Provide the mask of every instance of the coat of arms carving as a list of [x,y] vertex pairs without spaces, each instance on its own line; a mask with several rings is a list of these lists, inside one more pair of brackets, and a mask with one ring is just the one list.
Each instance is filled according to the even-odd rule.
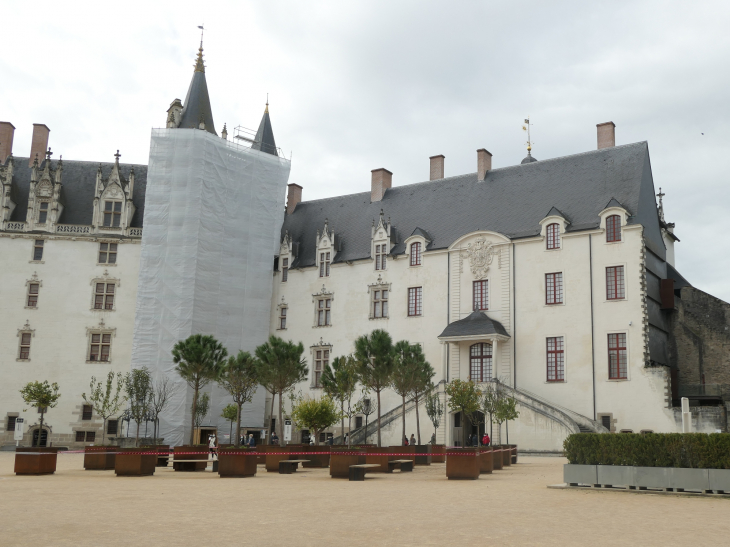
[[485,238],[479,238],[475,241],[468,244],[466,249],[461,251],[460,257],[463,262],[463,258],[468,258],[473,276],[477,280],[485,278],[495,255],[494,247],[491,242],[487,242]]

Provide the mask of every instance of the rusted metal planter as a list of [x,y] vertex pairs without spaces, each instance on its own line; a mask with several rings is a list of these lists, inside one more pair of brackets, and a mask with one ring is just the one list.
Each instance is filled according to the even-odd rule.
[[330,466],[330,476],[334,478],[349,478],[350,465],[366,464],[366,455],[365,450],[353,448],[349,449],[345,448],[335,448],[331,447]]
[[493,470],[503,470],[503,460],[502,449],[498,447],[493,447]]
[[511,449],[508,445],[504,445],[500,448],[502,448],[502,454],[503,460],[502,458],[503,467],[511,466],[512,462],[512,456]]
[[115,469],[115,458],[118,447],[112,446],[86,446],[84,452],[84,469],[89,470],[111,470]]
[[56,469],[58,448],[50,447],[17,447],[14,468],[15,475],[38,475],[53,474]]
[[415,463],[416,455],[416,446],[391,446],[388,450],[394,454],[388,457],[389,460],[409,459]]
[[170,445],[157,445],[153,447],[157,455],[156,467],[166,467],[169,465]]
[[116,448],[117,453],[115,459],[115,472],[117,476],[149,476],[154,474],[157,460],[157,455],[154,449],[132,448]]
[[330,462],[330,445],[304,445],[301,451],[307,453],[307,454],[301,456],[297,456],[296,459],[307,459],[311,461],[302,464],[302,467],[307,468],[325,468],[329,466]]
[[473,448],[452,448],[447,451],[446,460],[446,475],[449,480],[471,480],[478,479],[480,472],[481,456],[478,450]]
[[511,455],[511,463],[516,465],[518,456],[517,453],[517,445],[506,445],[510,447]]
[[491,474],[493,471],[493,458],[494,454],[492,449],[488,447],[483,447],[479,450],[481,451],[480,460],[480,474]]
[[[184,445],[173,447],[173,469],[176,471],[192,472],[199,471],[203,471],[207,468],[209,449],[207,445]],[[204,461],[186,461],[188,460],[206,460]]]
[[289,452],[302,452],[303,445],[289,445],[285,446],[275,445],[268,445],[265,458],[265,467],[267,472],[279,472],[279,463],[281,460],[296,459],[307,459],[303,456],[286,454]]
[[238,449],[232,448],[220,449],[218,457],[218,473],[221,478],[250,477],[255,475],[257,471],[257,457],[251,449],[242,447]]
[[431,445],[431,463],[445,463],[445,456],[446,446],[441,444]]
[[413,446],[415,454],[415,465],[431,465],[432,461],[431,451],[433,445],[427,444],[425,445],[417,445]]

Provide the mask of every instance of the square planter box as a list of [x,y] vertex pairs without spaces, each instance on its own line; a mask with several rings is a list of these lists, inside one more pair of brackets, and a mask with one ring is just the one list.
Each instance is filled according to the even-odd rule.
[[279,472],[279,463],[281,460],[296,459],[307,459],[305,456],[293,455],[288,454],[288,452],[302,452],[303,445],[289,445],[285,446],[277,445],[269,445],[266,452],[265,459],[265,467],[267,472]]
[[443,445],[436,444],[431,446],[431,463],[445,463],[445,455],[446,447],[447,446]]
[[480,460],[480,474],[491,474],[493,471],[493,450],[490,448],[484,448],[480,449],[480,453],[481,451]]
[[716,492],[726,493],[730,493],[730,469],[709,469],[709,477],[710,489]]
[[117,476],[149,476],[154,474],[156,466],[157,456],[155,450],[148,450],[137,448],[131,448],[123,449],[119,448],[115,460],[115,472]]
[[670,479],[669,488],[702,492],[710,490],[709,475],[709,469],[677,468],[670,468]]
[[596,484],[607,486],[634,486],[634,466],[604,465],[597,465],[597,480]]
[[512,451],[510,447],[506,445],[501,447],[502,451],[502,461],[503,467],[511,466],[512,462]]
[[481,458],[479,451],[473,448],[451,448],[446,455],[446,474],[448,479],[478,479],[480,474]]
[[388,447],[387,451],[393,452],[393,455],[388,457],[388,460],[409,459],[413,461],[415,466],[416,452],[416,446],[415,445],[411,446],[394,446]]
[[297,459],[307,459],[311,461],[302,464],[302,467],[307,468],[324,468],[329,467],[330,459],[330,445],[311,445],[307,446],[305,445],[302,451],[308,453],[305,455],[297,457]]
[[84,469],[89,470],[111,470],[115,469],[115,460],[117,447],[112,446],[86,446],[84,452]]
[[598,484],[597,473],[597,465],[564,464],[564,482],[572,486],[583,485],[593,486],[593,485]]
[[493,448],[493,470],[503,470],[503,459],[502,452],[501,448],[495,447],[497,448]]
[[431,465],[432,462],[431,451],[432,446],[429,444],[424,445],[415,445],[414,447],[416,456],[415,457],[415,465]]
[[[188,472],[203,471],[207,468],[209,453],[209,449],[207,445],[184,445],[174,447],[173,458],[173,469],[176,471],[184,471]],[[204,461],[187,461],[189,460],[206,460]]]
[[362,449],[349,449],[331,448],[330,465],[330,476],[333,478],[349,478],[349,465],[366,464],[366,452]]
[[36,475],[53,474],[56,469],[58,448],[48,447],[35,447],[29,448],[17,447],[16,452],[14,469],[15,475]]
[[156,467],[166,467],[169,465],[170,445],[157,445],[153,447],[157,454],[157,458]]
[[517,445],[509,444],[511,445],[505,445],[510,448],[511,458],[511,463],[516,465],[517,461]]
[[221,478],[232,477],[247,477],[254,476],[257,471],[257,457],[251,450],[244,448],[237,449],[236,448],[219,450],[218,463],[218,473]]
[[654,468],[650,467],[634,467],[634,486],[641,488],[670,488],[670,479],[669,472],[672,468],[666,468],[658,467]]
[[400,447],[381,447],[373,446],[364,448],[364,452],[366,453],[365,464],[375,464],[380,465],[380,467],[366,470],[371,473],[374,472],[381,472],[385,473],[388,472],[388,461],[391,459],[405,459],[405,457],[401,458],[402,457],[389,456],[390,453],[397,452]]

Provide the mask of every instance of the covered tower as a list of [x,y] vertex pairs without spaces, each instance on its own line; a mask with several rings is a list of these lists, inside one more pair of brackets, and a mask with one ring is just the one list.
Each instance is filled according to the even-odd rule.
[[[171,352],[175,344],[194,334],[212,335],[234,356],[241,350],[252,351],[268,337],[272,289],[271,274],[274,252],[278,249],[290,163],[276,154],[270,122],[262,123],[265,146],[248,148],[216,136],[207,84],[201,42],[191,83],[184,104],[177,98],[168,108],[166,128],[152,130],[147,183],[132,359],[133,368],[148,368],[156,380],[166,377],[174,389],[170,403],[161,416],[161,434],[167,443],[178,445],[191,441],[192,390],[176,372]],[[219,414],[232,399],[212,383],[205,388],[211,398],[211,407],[200,428],[220,429],[221,436],[230,430]],[[244,405],[242,427],[263,428],[265,394],[262,389],[250,404]]]

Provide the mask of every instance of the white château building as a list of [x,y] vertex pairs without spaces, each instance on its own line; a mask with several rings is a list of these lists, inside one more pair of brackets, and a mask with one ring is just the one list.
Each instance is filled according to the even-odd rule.
[[[538,161],[529,153],[520,165],[495,168],[488,150],[477,150],[474,173],[445,177],[444,156],[431,156],[429,181],[392,186],[393,174],[386,169],[373,169],[370,191],[314,201],[302,201],[302,187],[290,183],[284,205],[289,163],[277,150],[267,107],[256,136],[237,140],[216,133],[205,78],[201,47],[186,102],[175,99],[169,109],[165,128],[152,131],[149,165],[109,164],[53,159],[47,126],[35,125],[30,158],[12,157],[13,125],[0,121],[0,434],[0,445],[14,445],[15,417],[25,417],[25,443],[38,433],[37,417],[25,410],[18,390],[29,381],[46,379],[61,384],[61,403],[49,411],[47,435],[54,444],[80,447],[101,435],[101,420],[81,400],[92,377],[143,366],[176,382],[175,402],[163,418],[162,437],[181,445],[189,434],[190,392],[175,374],[170,352],[175,342],[197,332],[215,335],[232,352],[252,350],[271,334],[305,344],[310,378],[296,389],[318,396],[321,371],[333,357],[352,353],[357,336],[385,328],[394,339],[420,343],[436,372],[434,383],[445,402],[444,384],[456,378],[485,382],[500,379],[520,403],[520,417],[509,425],[509,441],[534,450],[556,450],[569,433],[581,431],[677,431],[669,323],[679,289],[689,284],[674,270],[674,225],[666,222],[657,204],[647,142],[616,146],[614,123],[598,124],[598,150]],[[386,389],[382,402],[385,444],[400,443],[400,398]],[[272,424],[262,389],[245,415],[244,430],[258,433]],[[452,445],[473,428],[465,418],[447,411],[436,439]],[[229,399],[213,387],[213,408],[205,424],[225,435],[229,426],[218,416]],[[364,431],[363,417],[356,418],[351,435],[357,440],[373,439],[375,428]],[[421,438],[428,439],[433,431],[421,407]],[[412,402],[407,411],[408,435],[417,431]],[[112,419],[107,434],[123,437],[123,423]]]

